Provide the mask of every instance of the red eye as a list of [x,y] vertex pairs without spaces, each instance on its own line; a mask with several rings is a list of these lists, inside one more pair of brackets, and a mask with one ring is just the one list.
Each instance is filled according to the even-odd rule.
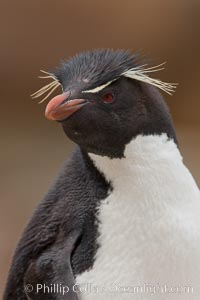
[[109,94],[105,94],[102,98],[103,102],[106,103],[112,103],[114,101],[114,97],[112,93],[107,93]]

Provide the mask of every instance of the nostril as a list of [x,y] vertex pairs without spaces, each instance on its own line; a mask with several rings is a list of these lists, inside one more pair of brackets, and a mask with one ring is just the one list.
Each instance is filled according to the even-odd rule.
[[70,101],[70,98],[72,94],[72,91],[71,90],[64,93],[66,93],[66,99],[61,103],[64,104],[69,101]]

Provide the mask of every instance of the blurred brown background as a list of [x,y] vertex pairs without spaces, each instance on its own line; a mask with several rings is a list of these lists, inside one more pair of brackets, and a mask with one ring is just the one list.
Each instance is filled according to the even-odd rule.
[[22,0],[14,1],[7,0],[1,1],[0,32],[1,51],[0,55],[1,81],[0,97],[1,103],[1,175],[0,206],[0,287],[2,291],[13,251],[20,235],[35,206],[47,190],[62,162],[68,157],[73,145],[64,135],[58,124],[45,120],[43,113],[46,104],[38,105],[36,101],[30,99],[29,95],[43,85],[44,81],[37,79],[40,69],[48,70],[57,65],[60,59],[69,57],[82,50],[101,47],[127,48],[133,51],[140,49],[157,64],[168,60],[167,69],[158,75],[165,81],[179,82],[179,86],[174,96],[165,96],[174,117],[181,149],[186,164],[191,170],[199,185],[200,182],[200,163],[199,159],[200,143],[199,135],[200,129],[199,111],[200,107],[199,91],[200,49],[200,2],[189,0],[97,0],[57,0],[30,1]]

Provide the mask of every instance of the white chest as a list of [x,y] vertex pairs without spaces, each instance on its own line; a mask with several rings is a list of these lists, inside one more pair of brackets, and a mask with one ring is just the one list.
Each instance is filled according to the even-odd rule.
[[[77,277],[77,284],[91,284],[89,290],[80,294],[80,300],[91,299],[128,299],[152,299],[152,293],[147,291],[148,286],[157,286],[157,291],[154,296],[155,299],[168,299],[170,294],[160,292],[158,286],[163,287],[189,286],[194,289],[192,294],[191,290],[187,293],[183,293],[181,299],[199,299],[199,295],[195,298],[196,286],[200,281],[200,194],[191,175],[182,163],[181,157],[175,145],[164,136],[157,136],[139,137],[127,146],[124,159],[111,160],[90,154],[97,166],[113,184],[113,191],[101,204],[98,215],[99,225],[99,236],[98,240],[99,246],[93,268]],[[142,288],[133,293],[134,287]],[[176,299],[176,295],[170,299]]]

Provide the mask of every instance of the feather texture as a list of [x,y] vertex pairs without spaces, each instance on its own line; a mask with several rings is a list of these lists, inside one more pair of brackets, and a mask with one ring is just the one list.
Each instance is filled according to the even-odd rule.
[[[159,79],[157,79],[153,78],[148,75],[150,73],[157,72],[164,69],[163,65],[167,62],[165,62],[156,66],[148,67],[147,63],[133,68],[128,69],[122,73],[118,77],[111,80],[106,83],[102,84],[91,89],[82,91],[84,93],[97,93],[105,88],[122,76],[132,79],[147,83],[148,84],[152,85],[162,90],[171,96],[178,84],[176,83],[168,83],[164,82]],[[39,78],[46,79],[53,79],[53,81],[43,87],[31,95],[32,98],[37,98],[43,96],[44,96],[40,102],[38,103],[41,103],[47,99],[53,92],[55,90],[60,86],[62,87],[61,83],[58,80],[54,74],[46,71],[40,70],[41,72],[45,74],[46,75],[40,76],[39,77]]]
[[57,79],[52,73],[44,71],[45,70],[39,70],[43,73],[47,75],[41,76],[39,76],[39,78],[46,79],[53,79],[53,81],[48,84],[44,86],[40,89],[31,95],[32,98],[37,98],[42,96],[46,94],[39,103],[41,103],[47,99],[53,92],[55,90],[60,86],[61,86],[60,82]]
[[153,78],[147,75],[149,73],[151,73],[159,71],[164,69],[163,67],[161,68],[166,62],[163,63],[156,66],[146,68],[147,65],[146,64],[138,67],[132,68],[122,73],[121,76],[125,76],[125,77],[133,79],[144,82],[157,87],[165,92],[170,95],[174,92],[176,87],[179,84],[175,83],[167,83],[162,81],[158,79]]

